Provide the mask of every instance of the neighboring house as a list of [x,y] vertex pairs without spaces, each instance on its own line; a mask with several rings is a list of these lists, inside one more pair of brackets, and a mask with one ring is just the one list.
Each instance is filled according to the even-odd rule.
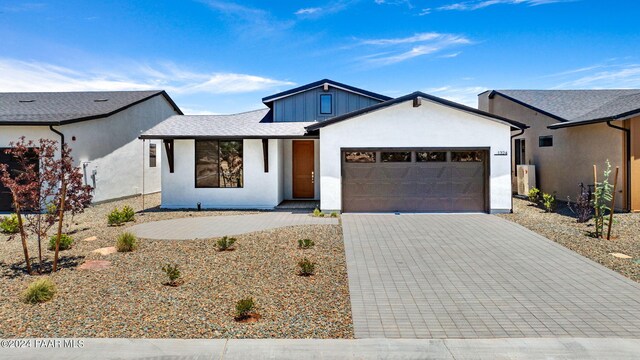
[[510,163],[509,152],[511,130],[524,128],[522,124],[449,101],[418,92],[394,99],[368,91],[325,79],[264,98],[265,109],[230,115],[173,116],[143,134],[142,139],[164,140],[163,157],[167,159],[162,169],[162,208],[193,208],[199,205],[205,208],[274,208],[284,200],[307,199],[319,200],[323,211],[368,212],[507,212],[511,210]]
[[594,185],[593,164],[597,165],[600,179],[607,159],[620,169],[616,199],[616,208],[625,210],[640,211],[640,90],[492,90],[479,94],[479,109],[522,122],[530,127],[523,134],[513,137],[513,164],[530,164],[536,166],[537,186],[547,193],[555,193],[559,200],[576,199],[579,184]]
[[[35,141],[44,138],[66,142],[70,147],[76,164],[83,169],[85,183],[94,187],[94,198],[96,202],[140,194],[143,188],[143,176],[145,193],[160,191],[160,154],[157,141],[141,144],[137,139],[140,134],[173,115],[183,114],[165,91],[118,91],[114,92],[61,92],[39,93],[0,93],[0,161],[11,165],[16,163],[3,150],[22,136]],[[0,185],[0,212],[12,211],[11,196],[8,190]]]

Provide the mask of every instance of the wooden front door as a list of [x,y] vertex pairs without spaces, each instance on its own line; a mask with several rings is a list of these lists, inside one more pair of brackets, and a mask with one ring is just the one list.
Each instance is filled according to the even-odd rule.
[[292,158],[293,194],[293,198],[314,198],[314,184],[315,180],[314,163],[314,140],[295,141],[295,139],[292,143]]

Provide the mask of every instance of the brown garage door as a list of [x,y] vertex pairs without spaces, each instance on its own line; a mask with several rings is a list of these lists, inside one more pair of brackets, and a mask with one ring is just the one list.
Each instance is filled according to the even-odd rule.
[[487,151],[478,149],[415,150],[411,149],[389,149],[375,150],[351,149],[342,151],[342,186],[343,212],[482,212],[487,211]]

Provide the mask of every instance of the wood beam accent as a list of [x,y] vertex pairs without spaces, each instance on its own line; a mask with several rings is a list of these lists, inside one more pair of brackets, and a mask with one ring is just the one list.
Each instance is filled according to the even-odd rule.
[[417,97],[413,99],[413,107],[417,107],[421,106],[421,100],[423,100],[419,97]]
[[263,156],[264,172],[267,173],[269,172],[269,158],[268,154],[269,152],[269,148],[268,143],[269,145],[269,139],[262,139]]
[[165,139],[163,141],[165,148],[166,151],[169,168],[170,173],[174,173],[174,140],[172,139]]

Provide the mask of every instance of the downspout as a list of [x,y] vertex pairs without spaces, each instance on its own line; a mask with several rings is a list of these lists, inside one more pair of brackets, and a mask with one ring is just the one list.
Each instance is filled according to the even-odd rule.
[[61,158],[62,156],[62,147],[65,143],[65,138],[64,134],[57,130],[53,128],[53,125],[50,125],[49,128],[51,131],[59,135],[61,139]]
[[[511,150],[510,155],[513,160],[513,139],[518,136],[522,135],[525,131],[526,128],[522,128],[519,133],[510,136],[510,148]],[[511,198],[511,213],[513,213],[513,195]],[[511,162],[510,160],[510,164],[513,164],[512,160]]]
[[612,119],[605,123],[610,127],[625,132],[626,138],[626,192],[625,190],[626,196],[626,201],[627,211],[631,211],[631,190],[630,192],[631,186],[631,130],[611,124]]

